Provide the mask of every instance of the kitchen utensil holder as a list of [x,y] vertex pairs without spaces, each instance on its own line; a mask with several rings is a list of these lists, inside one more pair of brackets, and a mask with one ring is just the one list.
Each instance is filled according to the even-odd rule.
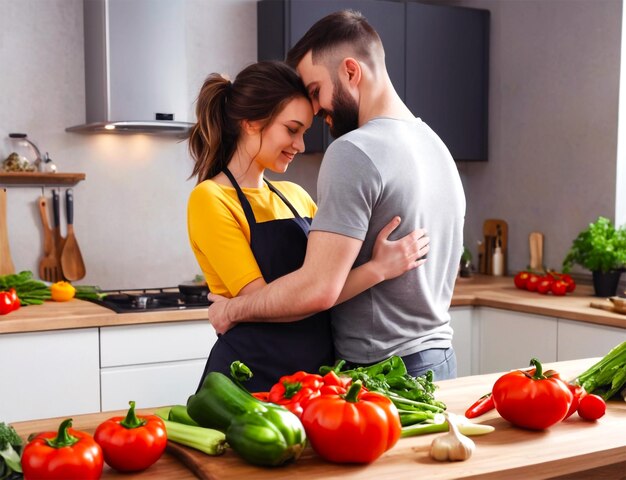
[[483,251],[480,260],[479,270],[481,274],[493,275],[493,255],[498,242],[500,243],[503,259],[503,275],[507,276],[508,240],[508,226],[507,222],[501,219],[486,219],[483,225],[483,230],[484,240],[482,246]]

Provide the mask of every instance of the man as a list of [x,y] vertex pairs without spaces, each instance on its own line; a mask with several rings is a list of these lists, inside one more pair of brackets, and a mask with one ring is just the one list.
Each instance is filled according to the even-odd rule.
[[456,359],[451,344],[452,332],[448,310],[462,251],[462,234],[465,210],[465,198],[457,169],[446,147],[430,128],[412,114],[396,93],[385,67],[383,46],[377,33],[358,12],[342,11],[330,15],[317,22],[289,52],[287,62],[296,68],[307,88],[316,114],[324,117],[336,139],[325,152],[318,180],[318,212],[313,222],[304,263],[300,269],[273,282],[253,294],[226,301],[220,297],[210,296],[215,302],[209,309],[209,319],[219,333],[242,321],[287,321],[332,307],[336,303],[349,271],[370,259],[376,235],[392,216],[399,215],[403,221],[396,233],[401,236],[420,226],[428,231],[430,242],[429,262],[394,279],[380,283],[369,290],[333,308],[332,317],[336,356],[354,365],[371,364],[395,354],[403,358],[411,375],[418,376],[432,368],[437,380],[456,377]]

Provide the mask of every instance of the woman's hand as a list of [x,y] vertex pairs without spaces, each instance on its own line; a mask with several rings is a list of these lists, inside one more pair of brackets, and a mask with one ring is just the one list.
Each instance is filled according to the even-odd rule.
[[388,240],[389,235],[399,226],[401,221],[400,217],[395,217],[379,232],[373,249],[371,263],[386,280],[397,277],[409,270],[416,268],[424,264],[426,260],[424,257],[428,252],[430,239],[424,229],[417,229],[405,236],[395,241]]

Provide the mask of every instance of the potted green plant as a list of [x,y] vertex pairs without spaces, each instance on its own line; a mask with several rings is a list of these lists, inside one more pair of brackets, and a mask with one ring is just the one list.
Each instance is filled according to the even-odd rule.
[[616,228],[608,218],[600,216],[596,222],[589,224],[588,228],[579,233],[563,262],[563,272],[569,272],[572,266],[577,264],[591,271],[593,276],[593,283],[596,296],[607,297],[615,295],[622,271],[626,266],[626,231],[624,227]]

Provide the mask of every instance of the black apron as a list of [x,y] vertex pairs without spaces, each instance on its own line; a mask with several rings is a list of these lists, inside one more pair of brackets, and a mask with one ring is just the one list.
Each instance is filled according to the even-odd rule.
[[[220,335],[209,356],[202,378],[210,371],[217,371],[230,376],[230,364],[237,359],[252,369],[253,377],[243,385],[251,392],[266,391],[284,375],[289,375],[299,370],[316,373],[320,366],[334,364],[334,354],[329,311],[324,311],[299,321],[282,323],[260,322],[239,323],[224,334]],[[250,228],[250,246],[264,279],[268,283],[301,267],[305,257],[310,220],[302,218],[294,207],[269,181],[265,180],[268,186],[293,212],[294,218],[257,223],[250,204],[230,171],[225,169],[225,173],[235,188]]]

